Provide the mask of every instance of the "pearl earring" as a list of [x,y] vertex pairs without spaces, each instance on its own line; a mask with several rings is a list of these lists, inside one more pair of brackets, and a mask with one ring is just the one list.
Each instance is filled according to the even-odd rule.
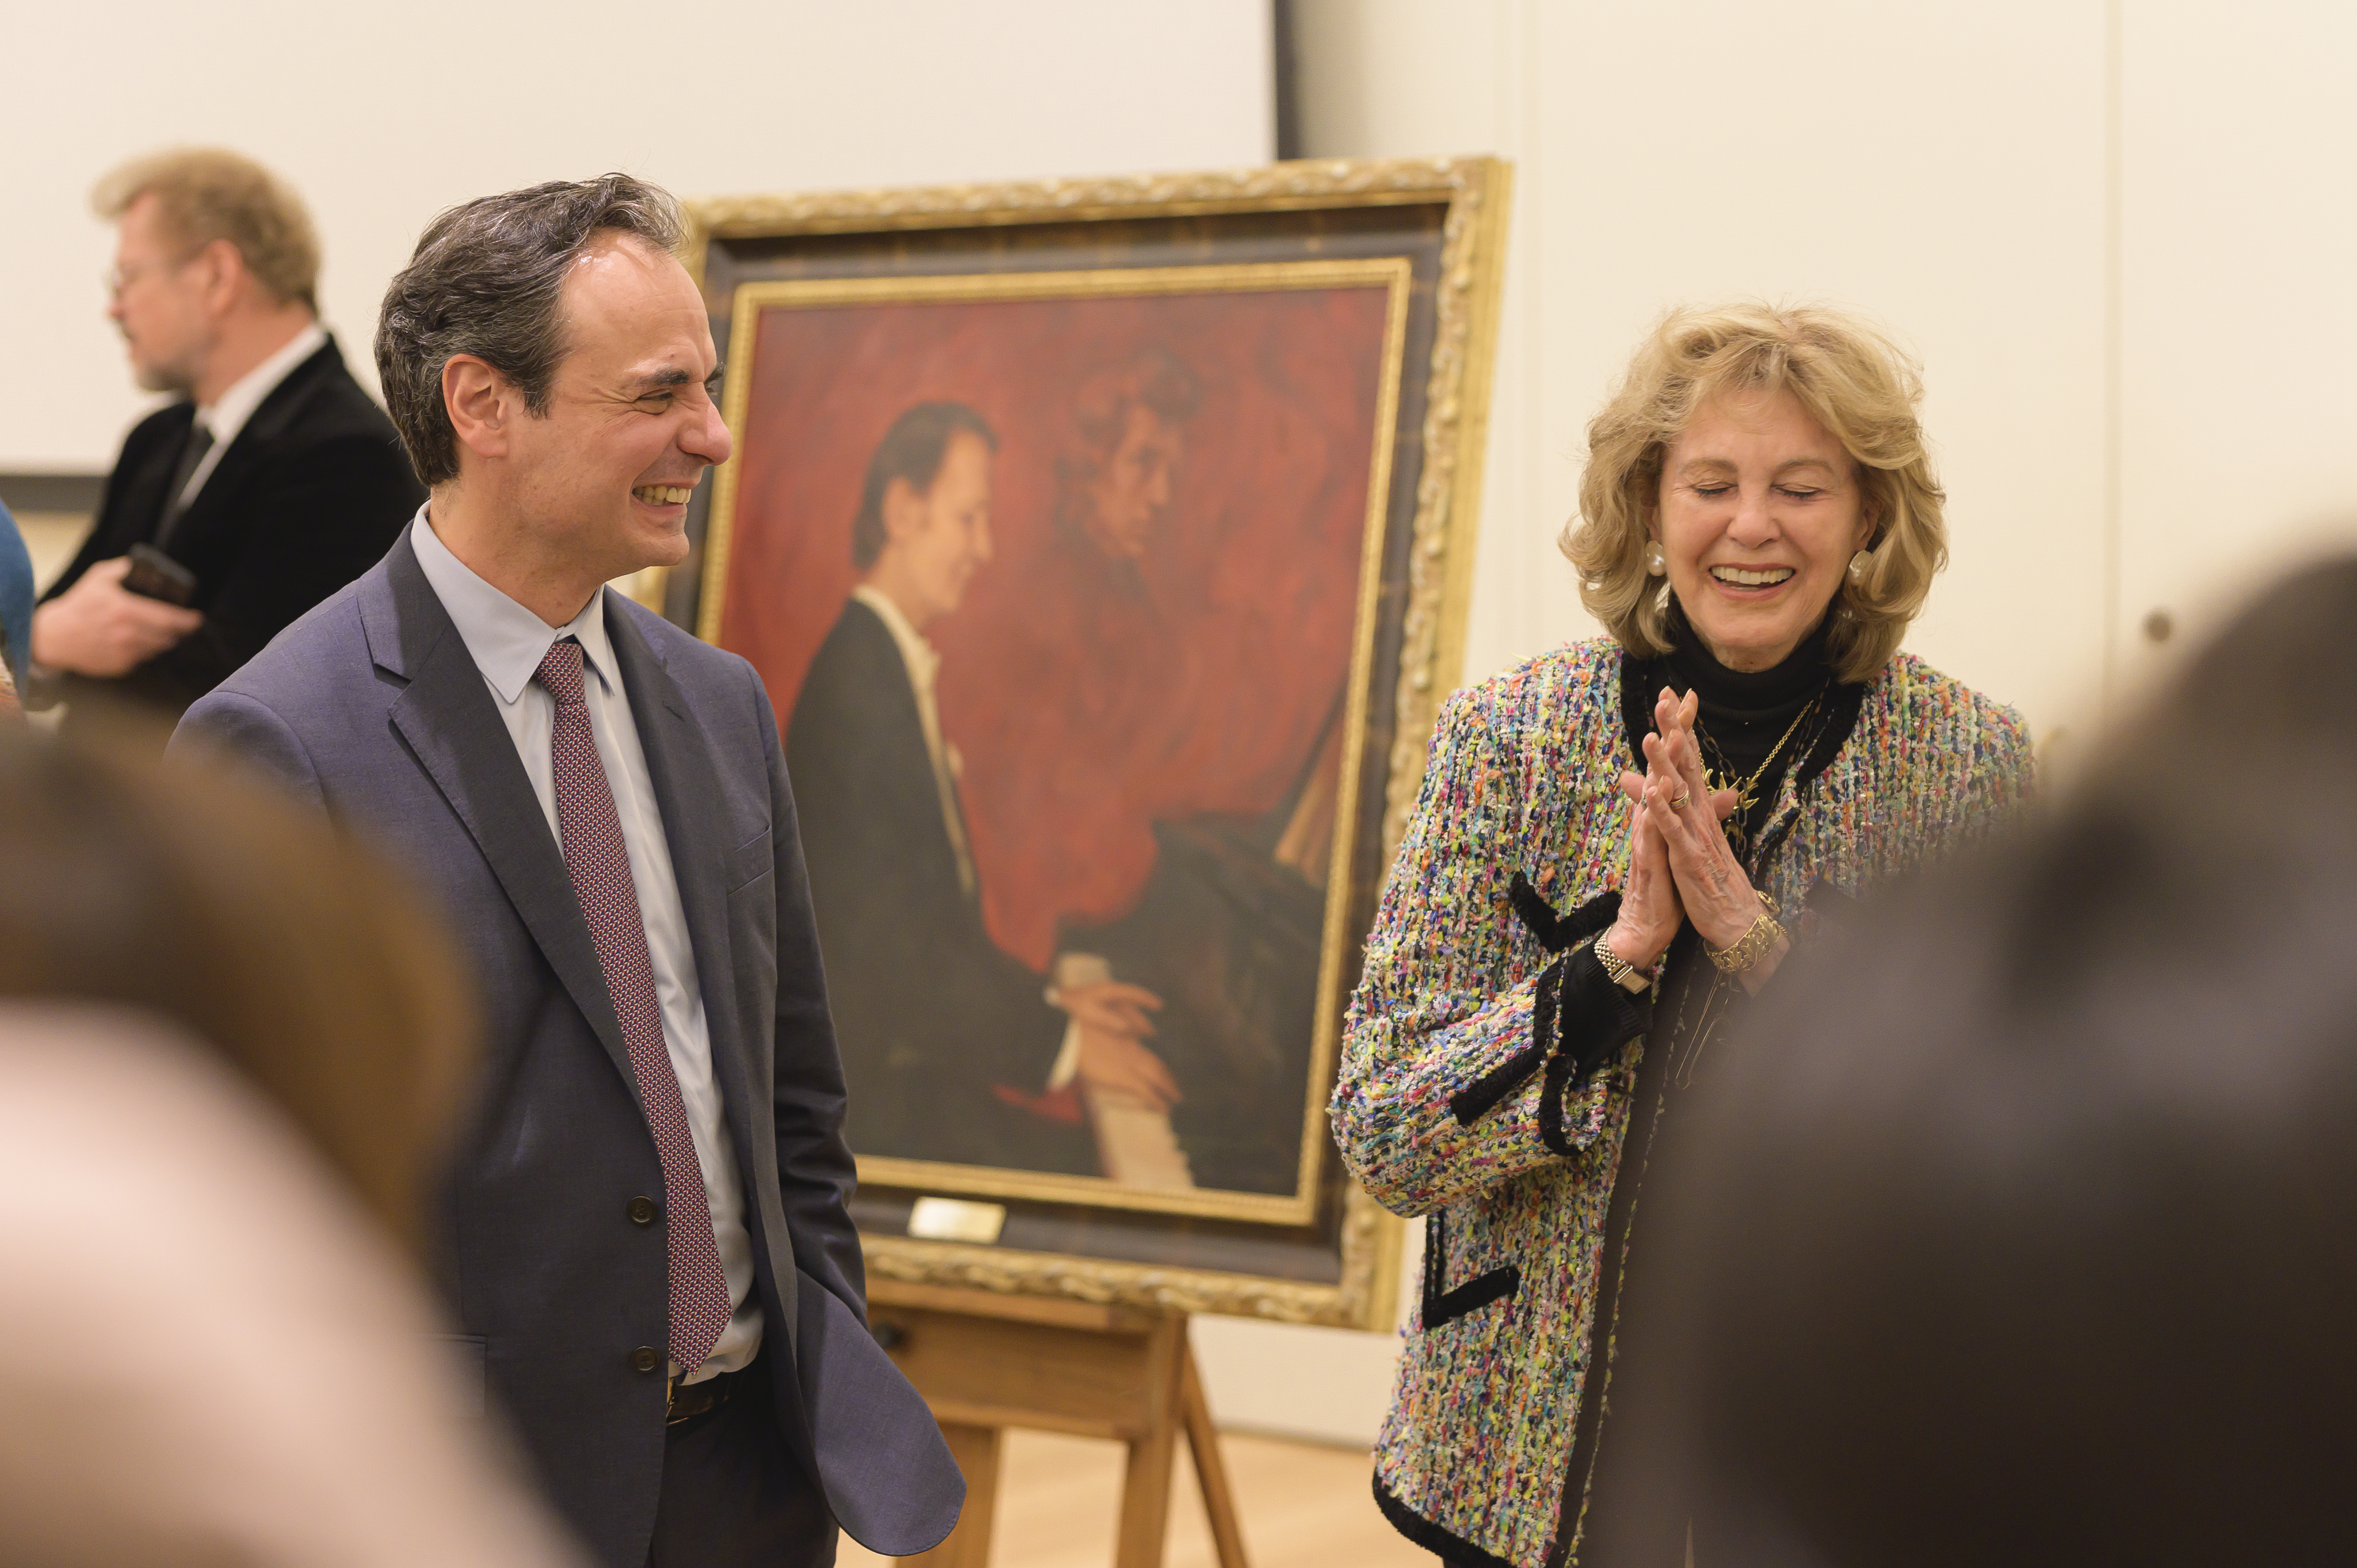
[[1659,542],[1649,541],[1645,548],[1644,556],[1645,566],[1649,575],[1656,577],[1664,576],[1666,573],[1666,559]]
[[1847,574],[1853,582],[1862,584],[1874,557],[1870,550],[1858,550],[1851,558],[1847,566]]

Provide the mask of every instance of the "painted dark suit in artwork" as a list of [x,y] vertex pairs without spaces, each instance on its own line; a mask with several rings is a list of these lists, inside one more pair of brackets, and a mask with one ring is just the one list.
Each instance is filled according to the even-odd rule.
[[989,938],[977,900],[963,886],[909,675],[892,634],[874,608],[849,599],[812,665],[787,733],[787,760],[805,823],[809,876],[850,1090],[847,1139],[863,1155],[1094,1173],[1094,1158],[1075,1122],[1032,1114],[999,1092],[1043,1089],[1064,1036],[1066,1016],[1045,1000],[1046,979],[1009,956]]

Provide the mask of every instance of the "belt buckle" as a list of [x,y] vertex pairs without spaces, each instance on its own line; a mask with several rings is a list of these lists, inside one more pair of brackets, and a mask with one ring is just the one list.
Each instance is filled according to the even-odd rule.
[[724,1373],[691,1385],[676,1379],[668,1393],[667,1425],[675,1425],[716,1411],[728,1402],[737,1373]]
[[678,1373],[674,1371],[667,1371],[665,1380],[666,1416],[667,1421],[676,1407],[678,1393],[683,1385]]

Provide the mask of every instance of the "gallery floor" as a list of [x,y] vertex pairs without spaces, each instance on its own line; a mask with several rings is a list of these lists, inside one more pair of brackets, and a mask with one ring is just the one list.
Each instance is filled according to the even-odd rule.
[[[1365,1453],[1261,1437],[1228,1434],[1222,1443],[1253,1568],[1427,1568],[1435,1560],[1403,1540],[1377,1513],[1371,1496],[1371,1459]],[[1008,1434],[992,1556],[993,1568],[1106,1568],[1112,1558],[1123,1449],[1114,1443],[1031,1432]],[[1175,1482],[1167,1568],[1214,1568],[1215,1559],[1199,1490],[1182,1444]],[[845,1540],[838,1568],[868,1568],[888,1562]]]

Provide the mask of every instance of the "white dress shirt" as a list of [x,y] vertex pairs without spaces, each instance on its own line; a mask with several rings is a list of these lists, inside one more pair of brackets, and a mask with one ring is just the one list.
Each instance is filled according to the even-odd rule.
[[584,654],[584,687],[597,747],[613,795],[646,934],[665,1039],[701,1168],[718,1253],[734,1309],[733,1317],[703,1366],[685,1374],[688,1382],[742,1369],[759,1350],[762,1324],[759,1303],[751,1291],[753,1270],[739,1168],[713,1069],[707,1024],[689,934],[665,834],[637,727],[607,633],[604,588],[572,622],[555,628],[479,576],[440,542],[422,507],[410,533],[419,564],[481,672],[518,752],[553,836],[561,841],[553,769],[554,699],[533,678],[550,646],[568,637],[579,641]]
[[327,332],[315,321],[305,326],[290,341],[229,387],[210,404],[197,407],[195,421],[210,433],[213,444],[192,471],[180,494],[179,504],[183,510],[191,503],[261,403],[301,363],[328,343]]

